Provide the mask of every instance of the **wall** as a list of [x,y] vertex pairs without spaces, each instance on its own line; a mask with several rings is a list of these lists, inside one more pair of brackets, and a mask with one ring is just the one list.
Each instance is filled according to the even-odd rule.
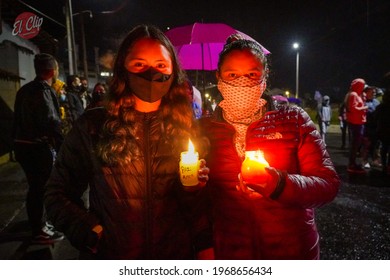
[[13,36],[11,27],[2,22],[2,34],[0,34],[0,69],[5,71],[10,74],[8,77],[0,77],[0,164],[8,161],[9,157],[8,155],[12,148],[12,139],[11,135],[13,118],[13,109],[17,90],[22,86],[35,78],[35,71],[33,65],[34,54],[39,53],[38,47],[29,41],[21,38],[17,36]]

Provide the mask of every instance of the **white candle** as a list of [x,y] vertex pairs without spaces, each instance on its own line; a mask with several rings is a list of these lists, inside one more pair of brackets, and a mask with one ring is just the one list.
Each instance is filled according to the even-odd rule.
[[184,186],[195,186],[199,183],[198,179],[199,161],[199,156],[197,151],[196,153],[192,143],[189,139],[189,144],[188,151],[183,152],[181,153],[180,170],[180,177],[181,181]]

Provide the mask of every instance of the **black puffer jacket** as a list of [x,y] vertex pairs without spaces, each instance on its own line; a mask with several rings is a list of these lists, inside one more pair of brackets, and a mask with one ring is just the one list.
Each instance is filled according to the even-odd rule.
[[[59,231],[63,231],[74,246],[83,251],[87,250],[86,246],[92,235],[91,228],[100,223],[104,229],[102,238],[99,243],[96,258],[111,259],[192,259],[197,251],[211,247],[211,229],[207,215],[207,203],[205,191],[193,192],[184,192],[178,176],[179,162],[179,155],[172,154],[172,146],[164,141],[161,130],[161,122],[157,113],[137,113],[138,122],[143,123],[142,130],[136,137],[139,145],[143,148],[140,157],[124,168],[102,166],[95,154],[97,135],[105,118],[105,111],[101,108],[88,111],[77,121],[65,140],[48,183],[45,202],[49,217]],[[86,211],[80,198],[89,184],[90,190],[90,210]]]
[[47,143],[58,149],[62,145],[63,137],[61,130],[61,124],[58,101],[54,90],[43,80],[36,78],[35,80],[28,83],[19,89],[16,98],[14,108],[14,121],[13,136],[16,141],[36,143]]
[[278,110],[269,112],[260,120],[251,124],[247,129],[246,150],[263,150],[266,159],[271,166],[279,170],[284,174],[282,183],[283,187],[276,195],[264,196],[251,200],[243,196],[236,189],[242,161],[235,150],[234,139],[235,131],[233,126],[222,120],[216,119],[203,120],[206,131],[211,143],[211,147],[207,162],[210,169],[210,178],[209,185],[213,192],[214,215],[214,230],[215,252],[217,259],[316,259],[319,255],[319,238],[315,222],[314,208],[319,207],[333,200],[338,191],[340,181],[319,134],[314,124],[306,112],[297,107],[288,108],[282,107]]

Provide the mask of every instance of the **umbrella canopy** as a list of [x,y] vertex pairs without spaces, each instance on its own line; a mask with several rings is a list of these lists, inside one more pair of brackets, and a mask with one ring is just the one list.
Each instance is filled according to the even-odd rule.
[[[193,23],[195,24],[178,27],[168,30],[166,34],[176,48],[183,68],[187,70],[216,70],[219,56],[219,54],[222,50],[227,38],[233,34],[240,34],[243,38],[255,41],[253,38],[223,23]],[[265,54],[271,53],[260,44]]]
[[275,95],[271,97],[273,98],[272,99],[278,102],[288,102],[288,98],[281,95]]

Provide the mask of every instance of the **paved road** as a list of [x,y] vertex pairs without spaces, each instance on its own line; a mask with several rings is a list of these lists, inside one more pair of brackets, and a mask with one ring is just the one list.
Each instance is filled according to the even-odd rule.
[[[343,181],[340,192],[333,202],[317,210],[317,222],[320,233],[321,259],[344,260],[350,260],[365,259],[369,260],[390,259],[390,178],[381,174],[380,170],[372,169],[367,174],[352,177],[348,176],[346,169],[348,151],[339,149],[340,135],[337,127],[332,127],[327,139],[327,147],[338,172]],[[62,260],[77,259],[77,253],[70,245],[67,240],[58,243],[53,247],[47,246],[29,245],[29,239],[30,233],[27,226],[24,200],[27,186],[24,175],[17,163],[8,163],[0,166],[0,259],[57,259]]]
[[369,260],[390,259],[390,176],[383,175],[380,168],[372,168],[366,174],[349,176],[347,171],[348,155],[348,151],[339,149],[341,141],[339,140],[341,136],[336,129],[337,133],[330,133],[327,147],[338,173],[342,180],[342,185],[339,194],[333,202],[317,210],[317,222],[320,233],[321,255],[321,259],[339,260],[340,259],[355,260],[362,259]]

